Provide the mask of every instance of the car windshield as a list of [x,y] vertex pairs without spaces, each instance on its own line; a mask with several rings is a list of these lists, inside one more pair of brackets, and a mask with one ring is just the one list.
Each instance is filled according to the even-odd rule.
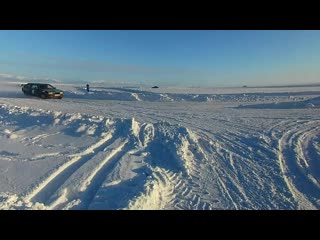
[[45,89],[54,89],[56,88],[49,84],[43,84],[45,85],[41,85],[40,88]]

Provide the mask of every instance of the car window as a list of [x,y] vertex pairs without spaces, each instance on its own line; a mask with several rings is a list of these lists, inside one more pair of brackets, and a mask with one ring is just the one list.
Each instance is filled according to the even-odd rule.
[[45,86],[47,87],[45,88],[50,89],[54,89],[56,88],[49,84]]

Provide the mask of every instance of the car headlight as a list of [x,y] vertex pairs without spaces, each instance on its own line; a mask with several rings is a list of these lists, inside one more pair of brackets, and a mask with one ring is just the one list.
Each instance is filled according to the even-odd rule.
[[60,94],[65,94],[62,92],[60,92]]
[[48,92],[49,96],[50,95],[54,94],[52,92]]

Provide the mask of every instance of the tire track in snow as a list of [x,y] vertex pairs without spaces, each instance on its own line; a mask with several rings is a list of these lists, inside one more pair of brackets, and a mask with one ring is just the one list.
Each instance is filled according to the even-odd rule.
[[[106,177],[107,173],[116,162],[120,160],[122,156],[128,152],[126,146],[130,139],[126,139],[105,158],[98,164],[90,174],[84,181],[81,186],[79,190],[79,200],[80,204],[75,206],[74,209],[89,209],[90,205],[99,189],[103,183]],[[68,201],[74,201],[77,199],[68,199]],[[63,206],[58,206],[59,208],[63,208]]]
[[[201,146],[200,151],[204,157],[200,157],[205,160],[207,166],[206,168],[206,172],[202,174],[196,174],[205,177],[209,174],[209,180],[203,180],[206,182],[200,184],[205,188],[207,188],[205,183],[209,182],[212,189],[214,181],[220,192],[220,198],[223,200],[230,200],[221,202],[227,204],[231,203],[231,206],[237,209],[241,207],[250,208],[257,206],[261,203],[251,201],[256,198],[257,192],[251,192],[249,179],[243,175],[242,168],[244,167],[255,175],[252,161],[259,155],[254,155],[254,159],[250,156],[253,152],[249,149],[252,142],[250,138],[246,141],[239,141],[241,135],[235,134],[236,133],[230,134],[227,130],[225,134],[217,134],[212,136],[210,140],[201,138],[199,142]],[[258,144],[261,151],[261,153],[259,157],[267,158],[261,154],[265,152],[274,155],[274,159],[276,159],[276,155],[275,151],[271,150],[269,144],[264,143],[263,145]],[[238,161],[233,161],[235,157]],[[223,206],[224,209],[229,206]],[[245,202],[245,206],[241,204]]]
[[49,153],[39,154],[34,157],[33,157],[31,161],[37,160],[42,158],[47,157],[57,156],[61,153],[59,152],[52,152],[54,153]]
[[296,141],[297,143],[294,149],[297,154],[297,156],[298,164],[299,164],[301,168],[309,168],[310,166],[310,162],[312,163],[313,161],[307,161],[310,160],[307,155],[306,148],[310,143],[310,137],[314,136],[311,134],[319,129],[317,127],[310,131],[307,131],[300,135]]
[[146,182],[145,187],[145,191],[140,194],[137,198],[130,200],[127,208],[125,209],[132,210],[152,210],[171,209],[175,209],[173,206],[176,199],[175,193],[176,191],[176,184],[179,180],[179,174],[170,171],[159,167],[154,168],[150,167],[152,171],[152,176],[150,180]]
[[58,133],[48,134],[41,134],[33,137],[29,140],[33,140],[32,141],[31,143],[33,144],[40,141],[41,140],[42,140],[49,137],[50,136],[58,135],[60,132],[56,132]]
[[317,159],[320,159],[320,133],[319,128],[316,133],[309,136],[308,137],[305,146],[301,149],[303,149],[303,153],[307,163],[308,163],[309,170],[311,174],[316,181],[319,187],[320,181],[320,171],[319,173],[320,165],[320,161]]
[[88,148],[82,152],[72,155],[69,155],[73,158],[60,166],[53,172],[43,181],[24,197],[24,201],[29,202],[41,195],[41,199],[38,199],[42,202],[46,202],[49,198],[73,173],[94,156],[96,155],[95,151],[100,151],[106,146],[104,145],[109,145],[108,142],[113,136],[113,131],[111,131],[99,141]]
[[179,181],[179,190],[177,194],[177,199],[175,202],[175,209],[200,209],[205,210],[214,208],[214,203],[219,201],[212,199],[212,195],[209,199],[207,197],[209,185],[213,180],[214,177],[219,177],[213,170],[215,163],[210,161],[208,156],[205,150],[199,141],[199,137],[191,131],[192,130],[187,129],[187,135],[182,140],[182,145],[179,150],[181,159],[185,162],[185,166],[187,170],[188,175],[183,181]]
[[253,126],[248,126],[244,124],[239,124],[238,122],[234,121],[227,120],[218,118],[211,117],[211,119],[220,123],[227,126],[229,128],[227,129],[232,128],[238,130],[240,129],[246,131],[258,131],[261,130],[257,127]]
[[[110,152],[92,171],[81,184],[78,189],[74,189],[69,193],[64,192],[64,188],[60,192],[60,196],[51,205],[51,209],[89,209],[91,204],[109,172],[112,170],[116,163],[120,161],[122,157],[126,154],[134,154],[143,151],[145,147],[147,147],[148,142],[153,138],[154,132],[154,127],[150,124],[143,124],[140,128],[138,123],[132,118],[130,122],[131,127],[130,128],[131,134],[124,139],[120,145]],[[130,149],[133,145],[135,145],[134,149]],[[135,142],[139,145],[134,144]]]
[[[201,151],[208,166],[207,168],[208,170],[207,172],[205,181],[203,185],[202,192],[204,192],[207,187],[208,183],[213,181],[213,176],[216,178],[214,178],[217,182],[217,184],[220,188],[220,190],[223,196],[227,196],[234,207],[236,209],[238,209],[238,205],[237,205],[235,200],[232,196],[231,194],[232,190],[226,186],[225,181],[226,183],[226,179],[222,179],[222,176],[226,176],[229,181],[236,187],[246,200],[247,201],[249,202],[249,200],[245,193],[245,192],[240,183],[236,183],[232,178],[233,178],[232,173],[229,173],[227,168],[224,169],[224,165],[220,167],[221,163],[217,160],[219,158],[210,157],[206,154],[202,147],[201,146]],[[210,202],[210,206],[212,205]]]
[[[230,174],[223,170],[224,164],[223,166],[219,166],[219,158],[221,158],[217,152],[211,152],[203,146],[202,142],[212,142],[211,139],[206,136],[198,136],[191,131],[187,130],[187,135],[182,138],[182,144],[178,151],[180,153],[180,157],[184,163],[189,177],[185,176],[183,181],[179,181],[177,185],[180,189],[176,191],[177,193],[175,203],[175,209],[213,209],[217,208],[216,204],[218,200],[211,198],[215,195],[208,196],[209,189],[213,188],[220,189],[221,194],[224,196],[230,196],[230,200],[233,206],[237,209],[236,201],[234,199],[229,193],[230,192],[226,186],[221,176],[227,176],[230,181],[239,191],[247,202],[250,202],[247,197],[244,190],[240,184],[230,180],[234,175]],[[218,159],[214,158],[212,154],[216,157],[218,157]]]
[[[279,151],[278,156],[281,171],[286,184],[293,197],[298,205],[298,209],[315,209],[320,207],[318,201],[320,197],[320,189],[318,184],[310,180],[310,177],[307,169],[303,168],[299,161],[299,151],[302,151],[299,148],[299,142],[303,141],[303,137],[306,133],[311,132],[319,128],[319,122],[315,121],[316,122],[309,122],[305,124],[296,126],[296,127],[284,133],[284,135],[279,139],[278,144]],[[313,125],[310,127],[304,125],[306,125]]]
[[194,138],[193,134],[190,130],[186,129],[186,131],[180,139],[181,145],[176,149],[176,153],[180,160],[184,165],[186,171],[185,173],[181,172],[175,175],[174,182],[174,186],[175,198],[173,202],[174,209],[197,209],[201,198],[199,195],[199,192],[201,195],[200,187],[201,186],[194,182],[197,169],[196,165],[198,161],[194,153],[190,148],[194,149],[197,147],[190,147],[197,144],[191,140]]
[[127,144],[129,140],[127,138],[123,143],[109,154],[94,170],[85,181],[82,185],[80,189],[80,191],[85,191],[93,179],[97,174],[109,161],[111,159],[117,154],[121,151],[125,144]]

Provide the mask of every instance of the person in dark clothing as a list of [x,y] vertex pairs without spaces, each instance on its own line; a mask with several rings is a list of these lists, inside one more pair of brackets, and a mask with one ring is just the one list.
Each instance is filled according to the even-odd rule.
[[87,92],[89,92],[89,84],[86,85]]

